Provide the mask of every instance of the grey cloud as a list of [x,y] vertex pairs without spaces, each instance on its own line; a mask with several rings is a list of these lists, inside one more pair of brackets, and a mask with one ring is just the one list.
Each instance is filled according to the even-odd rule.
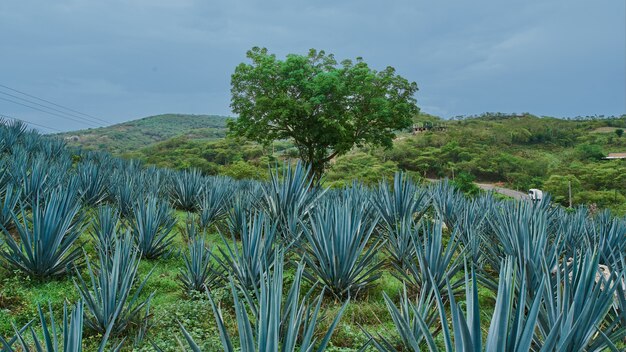
[[[2,54],[1,83],[102,118],[112,123],[164,112],[229,114],[229,80],[234,66],[245,59],[245,51],[255,45],[265,46],[280,56],[290,53],[304,53],[311,47],[333,52],[340,59],[361,56],[374,67],[395,66],[400,74],[419,84],[418,101],[424,111],[449,116],[490,111],[517,112],[526,111],[541,115],[570,116],[592,114],[622,114],[626,112],[626,71],[625,4],[621,1],[588,2],[583,0],[519,1],[480,0],[474,1],[354,1],[261,1],[139,0],[79,1],[8,0],[0,3],[0,50]],[[88,127],[0,101],[0,112],[65,129]]]

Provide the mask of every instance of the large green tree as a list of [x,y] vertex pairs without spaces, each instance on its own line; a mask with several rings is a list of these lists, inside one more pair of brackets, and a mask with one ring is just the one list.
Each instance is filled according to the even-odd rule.
[[239,117],[229,123],[230,132],[267,145],[278,139],[291,139],[298,149],[301,159],[310,165],[315,176],[320,176],[328,162],[336,156],[345,153],[355,146],[369,145],[391,147],[395,131],[410,126],[413,118],[419,111],[414,96],[418,88],[416,84],[396,74],[395,69],[390,66],[380,72],[371,68],[359,57],[356,61],[346,60],[338,63],[332,54],[327,54],[323,51],[310,50],[307,56],[291,54],[281,60],[264,48],[255,47],[246,53],[252,63],[242,63],[237,66],[231,80],[231,107]]

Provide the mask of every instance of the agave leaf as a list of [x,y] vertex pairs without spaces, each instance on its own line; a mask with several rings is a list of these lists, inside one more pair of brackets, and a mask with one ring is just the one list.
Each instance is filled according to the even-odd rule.
[[307,269],[304,274],[308,280],[314,282],[320,280],[329,291],[341,299],[345,299],[367,289],[374,281],[380,277],[380,269],[384,262],[377,260],[378,251],[384,243],[379,237],[372,236],[377,226],[378,218],[370,219],[366,210],[367,203],[358,205],[345,201],[327,200],[323,203],[318,205],[309,220],[311,228],[304,227],[304,233],[309,242],[300,244],[302,250],[308,253],[303,259]]
[[[292,352],[298,349],[302,351],[313,351],[315,347],[314,329],[317,324],[323,293],[311,304],[308,293],[300,299],[300,287],[304,270],[302,263],[298,266],[292,285],[286,297],[283,297],[284,263],[284,256],[282,251],[278,250],[273,256],[272,270],[266,267],[268,273],[261,276],[261,284],[255,294],[255,300],[250,299],[250,294],[244,289],[236,284],[234,279],[229,280],[233,298],[241,351],[273,351]],[[210,293],[209,297],[217,324],[224,351],[229,352],[234,351],[231,338],[226,328],[221,310]],[[321,341],[317,346],[317,352],[325,350],[329,341],[330,337],[346,307],[347,302],[342,307]],[[190,347],[194,351],[200,351],[198,346],[181,324],[181,327]],[[244,295],[245,300],[240,300],[239,295]]]
[[37,201],[30,213],[22,204],[19,218],[14,212],[12,215],[19,238],[19,242],[14,239],[7,229],[3,228],[4,237],[7,248],[1,250],[0,254],[9,266],[35,278],[47,278],[64,275],[69,267],[80,257],[80,248],[73,248],[73,245],[80,235],[82,217],[79,213],[80,206],[77,201],[75,189],[69,188],[63,190],[59,189],[50,193],[43,202]]
[[133,219],[131,223],[132,231],[135,241],[144,258],[151,259],[155,259],[167,253],[169,245],[173,242],[174,233],[172,231],[177,221],[173,211],[166,202],[162,201],[154,195],[149,195],[143,200],[136,202],[133,211]]

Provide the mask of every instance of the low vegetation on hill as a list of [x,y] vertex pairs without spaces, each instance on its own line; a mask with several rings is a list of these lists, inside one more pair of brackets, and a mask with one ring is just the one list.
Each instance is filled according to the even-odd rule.
[[[610,153],[626,152],[626,137],[619,132],[626,128],[626,116],[612,118],[596,117],[561,119],[528,115],[489,114],[446,120],[431,115],[421,114],[414,119],[416,132],[400,130],[391,148],[356,148],[347,154],[333,159],[323,181],[330,186],[341,187],[349,184],[355,179],[371,186],[383,177],[390,178],[397,171],[409,172],[415,178],[460,178],[460,182],[478,182],[501,183],[507,187],[524,191],[530,188],[539,188],[551,193],[554,200],[565,206],[569,205],[569,187],[571,181],[572,205],[594,204],[599,208],[609,208],[620,214],[626,214],[626,160],[603,160]],[[266,179],[268,166],[277,160],[298,157],[298,152],[290,141],[277,141],[267,148],[255,143],[229,137],[212,140],[200,139],[187,135],[174,138],[126,153],[126,157],[133,157],[157,166],[178,169],[194,167],[209,175],[223,174],[238,178]]]
[[198,140],[209,140],[225,137],[227,117],[211,115],[164,114],[144,118],[106,127],[75,131],[59,134],[58,136],[65,139],[69,145],[82,147],[87,150],[99,150],[106,151],[116,154],[131,152],[171,138],[183,136]]

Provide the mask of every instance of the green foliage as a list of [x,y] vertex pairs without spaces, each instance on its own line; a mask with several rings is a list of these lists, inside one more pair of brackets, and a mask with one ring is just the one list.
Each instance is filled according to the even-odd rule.
[[225,165],[220,168],[219,171],[220,174],[237,180],[248,179],[263,180],[266,176],[266,170],[251,164],[242,160],[238,160],[230,164]]
[[624,130],[620,128],[619,128],[615,130],[615,134],[616,134],[618,138],[621,138],[624,133]]
[[374,156],[360,151],[356,151],[336,158],[329,168],[323,179],[325,183],[330,185],[335,188],[339,188],[349,186],[355,181],[371,186],[376,185],[380,179],[391,179],[396,171],[398,170],[398,166],[392,161],[382,161],[378,158]]
[[601,146],[593,144],[584,143],[577,146],[576,149],[578,156],[581,160],[598,160],[602,159],[605,155],[603,151]]
[[225,134],[227,117],[212,115],[165,114],[144,118],[106,127],[76,131],[59,134],[58,136],[67,140],[70,145],[77,146],[90,150],[104,150],[118,155],[131,152],[135,152],[150,145],[180,136],[197,139],[212,139],[223,138]]
[[379,71],[373,70],[360,58],[353,62],[347,59],[338,64],[333,55],[311,49],[307,55],[289,54],[285,60],[279,60],[265,48],[254,47],[246,53],[251,64],[242,63],[236,67],[231,79],[231,106],[238,118],[229,122],[229,128],[232,133],[267,145],[276,140],[291,139],[299,150],[300,158],[311,166],[314,174],[320,176],[327,162],[337,155],[345,154],[354,146],[369,144],[390,147],[396,130],[408,127],[411,123],[411,117],[419,112],[413,96],[418,86],[397,75],[392,67]]
[[[260,146],[249,142],[244,142],[235,138],[228,138],[211,141],[198,140],[187,137],[177,137],[142,149],[132,155],[154,165],[180,170],[184,170],[192,167],[198,169],[204,174],[214,175],[220,173],[235,173],[236,178],[242,178],[263,179],[267,177],[267,171],[268,160],[263,158],[264,152]],[[241,164],[244,160],[247,164],[246,168]]]
[[595,204],[599,208],[603,209],[608,208],[612,208],[616,204],[626,204],[626,197],[620,192],[616,190],[610,191],[585,191],[577,192],[573,199],[576,204]]
[[557,175],[551,175],[544,183],[543,190],[550,194],[554,201],[558,202],[563,205],[568,205],[569,199],[569,188],[571,184],[571,189],[574,194],[578,194],[578,192],[582,190],[582,186],[580,181],[576,176],[570,175],[565,176]]
[[480,191],[479,187],[474,183],[476,177],[466,172],[460,172],[452,182],[455,187],[465,194],[473,196],[477,195]]

